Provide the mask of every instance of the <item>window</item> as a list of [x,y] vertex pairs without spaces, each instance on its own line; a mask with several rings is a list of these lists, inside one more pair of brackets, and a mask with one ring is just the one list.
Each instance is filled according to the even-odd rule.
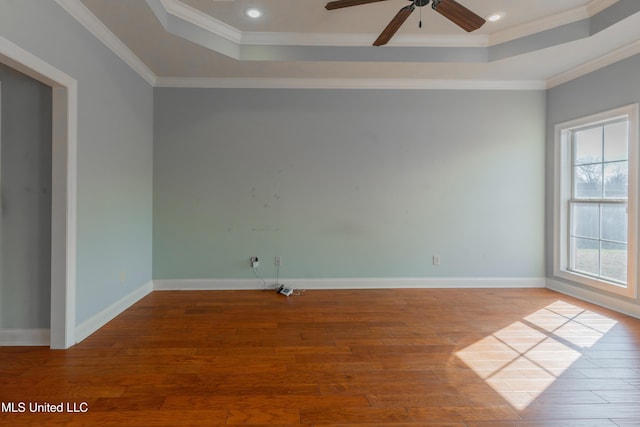
[[556,126],[556,187],[554,237],[554,274],[559,277],[626,296],[635,297],[637,280],[638,168],[638,105],[634,105],[561,124]]

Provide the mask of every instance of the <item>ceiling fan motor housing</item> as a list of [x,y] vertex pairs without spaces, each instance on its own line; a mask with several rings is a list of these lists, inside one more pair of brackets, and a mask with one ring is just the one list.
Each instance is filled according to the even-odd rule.
[[430,0],[414,0],[414,5],[418,7],[422,7],[428,4]]

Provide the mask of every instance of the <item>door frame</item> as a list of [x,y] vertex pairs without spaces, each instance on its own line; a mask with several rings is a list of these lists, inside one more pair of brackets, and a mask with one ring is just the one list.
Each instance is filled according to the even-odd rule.
[[77,216],[77,148],[78,94],[77,81],[65,73],[49,64],[33,54],[0,36],[0,62],[52,88],[52,213],[51,272],[51,304],[50,347],[54,349],[68,348],[75,344],[76,308]]

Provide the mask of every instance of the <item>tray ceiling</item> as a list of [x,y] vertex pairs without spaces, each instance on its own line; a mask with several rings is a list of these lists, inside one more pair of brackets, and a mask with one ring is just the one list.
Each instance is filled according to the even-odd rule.
[[[427,7],[421,7],[423,27],[418,29],[420,14],[417,10],[386,47],[372,47],[371,43],[400,8],[409,3],[405,0],[391,0],[330,11],[325,10],[323,0],[56,0],[66,9],[153,84],[161,86],[234,87],[400,87],[537,89],[552,86],[609,63],[640,52],[640,2],[630,0],[458,0],[483,18],[498,11],[505,17],[496,23],[488,22],[474,33],[467,33]],[[260,19],[249,19],[244,12],[248,7],[257,7],[264,13]]]

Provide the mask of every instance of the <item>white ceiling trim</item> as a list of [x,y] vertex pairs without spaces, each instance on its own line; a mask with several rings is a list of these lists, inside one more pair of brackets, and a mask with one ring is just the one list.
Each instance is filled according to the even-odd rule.
[[639,40],[615,50],[601,57],[595,59],[575,68],[555,76],[547,80],[547,88],[552,88],[570,81],[630,57],[640,53],[640,40]]
[[488,46],[491,46],[504,43],[535,34],[585,19],[590,18],[614,4],[619,0],[593,0],[585,6],[566,11],[562,13],[534,21],[515,27],[510,28],[490,35],[489,37]]
[[99,40],[151,85],[155,85],[157,77],[118,37],[114,34],[79,0],[55,0],[62,8],[80,23]]
[[[178,0],[146,0],[150,4],[160,4],[167,15],[175,17],[237,44],[264,45],[339,46],[369,46],[376,35],[362,34],[337,35],[316,33],[304,35],[297,33],[261,32],[244,32],[212,17]],[[435,37],[427,36],[398,37],[392,44],[396,46],[453,47],[488,47],[517,39],[581,20],[589,18],[617,2],[619,0],[592,0],[589,4],[571,10],[486,36],[471,35]],[[166,28],[167,24],[161,22]]]
[[[372,79],[368,80],[350,79],[297,79],[275,78],[177,78],[159,77],[153,72],[79,0],[54,0],[66,11],[151,85],[155,87],[212,88],[266,88],[365,89],[436,89],[529,90],[539,90],[552,88],[632,56],[640,53],[640,41],[629,44],[608,54],[550,78],[545,81],[506,81],[415,79]],[[606,8],[618,0],[595,0],[588,6],[590,14],[600,10],[593,5]]]
[[[258,45],[305,46],[329,46],[333,47],[346,46],[369,46],[378,35],[362,33],[296,33],[274,32],[243,32],[240,44],[249,45]],[[434,35],[426,36],[401,34],[395,36],[387,46],[422,47],[487,47],[489,43],[489,37],[485,35]]]
[[[347,41],[348,46],[328,46],[326,41],[337,41],[324,39],[321,45],[311,34],[303,38],[296,33],[259,33],[245,34],[177,0],[145,0],[167,32],[237,60],[308,61],[351,61],[354,57],[359,61],[380,62],[412,62],[418,58],[420,62],[485,62],[491,58],[490,50],[501,49],[502,44],[490,46],[489,38],[482,40],[475,38],[470,39],[473,46],[465,46],[465,39],[411,38],[400,39],[392,44],[399,47],[401,42],[410,43],[414,46],[402,46],[404,50],[395,50],[388,47],[371,49],[369,37],[357,38],[364,35],[358,35]],[[563,14],[536,22],[527,26],[521,26],[519,31],[528,33],[553,28],[565,33],[568,38],[576,39],[588,36],[589,25],[588,15],[589,11],[596,11],[612,0],[592,0],[590,8],[580,7]],[[543,37],[529,39],[534,44],[529,44],[527,48],[507,49],[500,52],[509,56],[520,54],[549,46]],[[448,47],[423,45],[426,40],[440,44],[450,45]],[[568,26],[582,23],[581,30],[578,34]],[[417,56],[410,49],[424,49]],[[503,43],[507,38],[504,34],[497,40]],[[368,40],[360,45],[352,46],[359,40]],[[516,41],[527,42],[527,36]],[[248,44],[247,39],[261,45]],[[269,39],[278,36],[277,43]],[[499,54],[494,58],[499,59],[505,58]],[[304,50],[305,46],[316,50]],[[565,42],[569,41],[565,38],[559,39]],[[216,32],[221,27],[224,31]],[[304,46],[298,45],[302,41]]]
[[203,29],[228,40],[238,44],[242,44],[242,31],[241,31],[198,10],[180,1],[174,0],[154,0],[160,2],[167,14],[172,15]]
[[159,77],[155,87],[190,88],[244,88],[267,89],[384,89],[415,90],[419,89],[442,90],[546,90],[546,81],[512,81],[490,80],[461,80],[439,79],[356,79],[348,78],[344,79],[316,78],[175,78]]
[[[590,17],[595,15],[601,12],[607,8],[618,2],[620,0],[593,0],[588,4],[586,6],[587,12]],[[223,0],[218,0],[221,1]]]

